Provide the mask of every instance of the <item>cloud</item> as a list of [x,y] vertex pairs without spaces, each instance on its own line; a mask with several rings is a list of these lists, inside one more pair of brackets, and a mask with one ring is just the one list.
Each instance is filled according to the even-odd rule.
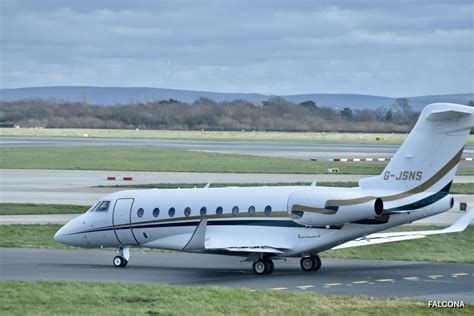
[[14,87],[58,85],[146,86],[214,91],[255,92],[274,94],[289,94],[313,92],[337,92],[374,94],[392,96],[466,92],[473,92],[473,5],[468,1],[399,1],[395,2],[367,1],[238,1],[92,1],[17,1],[3,0],[2,5],[1,57],[2,67],[1,87]]

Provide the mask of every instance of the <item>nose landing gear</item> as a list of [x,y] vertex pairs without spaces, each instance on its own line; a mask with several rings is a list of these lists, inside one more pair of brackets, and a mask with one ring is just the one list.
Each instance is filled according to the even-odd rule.
[[113,260],[113,263],[115,267],[125,267],[128,263],[128,262],[130,255],[129,247],[125,247],[123,248],[119,248],[118,251],[119,255],[115,256]]
[[320,255],[310,255],[312,256],[303,257],[301,258],[300,263],[302,270],[307,272],[314,271],[318,271],[321,267],[321,260],[319,256]]

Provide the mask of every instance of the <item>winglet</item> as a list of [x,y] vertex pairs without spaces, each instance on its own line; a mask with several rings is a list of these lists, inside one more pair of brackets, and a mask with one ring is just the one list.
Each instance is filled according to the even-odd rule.
[[447,233],[464,231],[469,225],[470,223],[474,218],[474,207],[470,209],[461,217],[461,218],[450,226],[444,229],[443,231]]

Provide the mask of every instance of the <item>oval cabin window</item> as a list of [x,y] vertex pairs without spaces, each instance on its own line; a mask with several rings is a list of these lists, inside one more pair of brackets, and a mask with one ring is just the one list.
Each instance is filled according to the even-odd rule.
[[144,209],[143,208],[139,208],[137,212],[137,216],[141,218],[144,214]]
[[252,216],[255,214],[255,208],[254,206],[250,206],[248,210],[248,214]]
[[160,212],[159,208],[155,208],[153,211],[153,215],[154,217],[158,217]]
[[185,216],[188,217],[189,217],[191,213],[191,209],[190,207],[186,207],[184,211]]
[[272,211],[272,210],[271,206],[267,205],[269,206],[266,206],[264,212],[266,216],[270,216]]
[[232,213],[235,217],[236,214],[237,216],[239,212],[239,208],[238,206],[234,206],[232,209]]
[[173,217],[175,214],[175,207],[174,209],[173,207],[169,209],[168,213],[170,217]]

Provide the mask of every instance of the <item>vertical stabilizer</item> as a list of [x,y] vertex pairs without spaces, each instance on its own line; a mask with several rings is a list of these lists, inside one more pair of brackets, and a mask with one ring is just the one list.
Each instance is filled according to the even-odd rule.
[[421,113],[416,124],[385,169],[379,176],[359,180],[359,186],[364,189],[377,189],[401,192],[411,191],[420,192],[426,191],[437,192],[444,190],[448,190],[456,172],[470,131],[474,126],[474,107],[445,103],[435,103],[425,107]]

